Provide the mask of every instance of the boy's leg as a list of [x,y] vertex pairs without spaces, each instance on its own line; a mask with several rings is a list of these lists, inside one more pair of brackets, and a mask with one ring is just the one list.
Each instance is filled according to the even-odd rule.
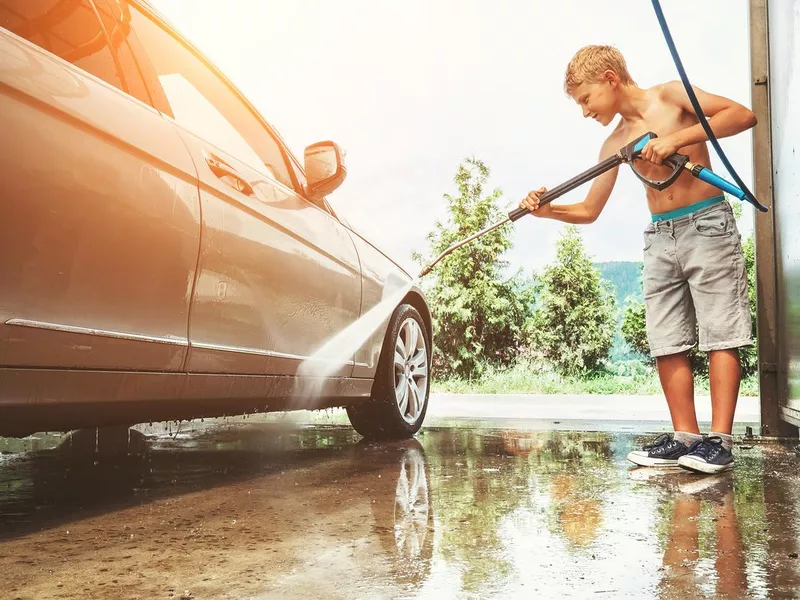
[[718,350],[709,352],[709,375],[711,392],[712,418],[711,430],[712,434],[731,434],[735,410],[737,402],[741,377],[741,369],[738,348],[729,350]]
[[695,345],[695,314],[688,283],[678,261],[675,235],[672,221],[648,225],[644,235],[643,289],[646,313],[647,336],[652,355],[656,358],[660,379],[668,404],[674,428],[674,434],[664,434],[640,450],[634,450],[628,454],[628,460],[640,466],[677,466],[679,458],[687,454],[691,445],[700,439],[694,408],[692,372],[685,353]]
[[659,378],[668,404],[674,431],[699,434],[699,429],[696,416],[694,398],[693,375],[687,352],[663,356],[656,359]]
[[752,344],[752,330],[749,306],[747,277],[738,229],[730,205],[725,201],[698,212],[691,216],[691,226],[684,229],[680,238],[682,265],[688,279],[700,332],[699,349],[709,353],[712,406],[712,428],[709,436],[678,461],[681,466],[705,473],[714,473],[732,468],[733,464],[731,432],[740,383],[741,371],[737,348]]

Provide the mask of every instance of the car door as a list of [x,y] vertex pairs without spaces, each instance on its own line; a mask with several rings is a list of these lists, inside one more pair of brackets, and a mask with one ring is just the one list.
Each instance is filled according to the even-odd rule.
[[[300,365],[319,345],[359,318],[361,298],[360,262],[348,231],[326,210],[303,199],[295,190],[296,182],[288,170],[286,150],[266,125],[234,88],[175,32],[167,28],[147,10],[129,2],[131,23],[149,58],[158,80],[149,87],[159,86],[170,105],[171,116],[197,167],[201,200],[202,230],[198,271],[192,299],[190,322],[190,351],[187,368],[190,373],[242,373],[294,374]],[[353,363],[351,354],[333,374],[350,375]]]
[[[188,315],[199,246],[200,210],[192,160],[175,129],[145,102],[150,100],[142,82],[134,83],[135,72],[122,73],[118,52],[128,48],[123,36],[113,51],[94,5],[87,0],[0,0],[0,128],[3,136],[0,157],[0,366],[149,371],[181,371],[188,351]],[[139,100],[125,92],[136,89]]]

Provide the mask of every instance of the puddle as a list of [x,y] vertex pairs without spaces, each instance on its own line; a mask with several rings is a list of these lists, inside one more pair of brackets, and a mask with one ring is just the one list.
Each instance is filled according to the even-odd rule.
[[104,435],[41,436],[34,440],[2,440],[0,460],[0,568],[7,578],[7,597],[84,597],[101,592],[116,597],[163,596],[188,590],[193,597],[541,597],[786,597],[800,589],[798,464],[800,459],[790,446],[758,445],[736,449],[736,472],[705,478],[680,470],[634,469],[624,456],[647,437],[625,433],[596,433],[480,428],[428,428],[415,440],[385,444],[365,443],[348,427],[290,422],[248,423],[205,422],[169,432],[167,428]]

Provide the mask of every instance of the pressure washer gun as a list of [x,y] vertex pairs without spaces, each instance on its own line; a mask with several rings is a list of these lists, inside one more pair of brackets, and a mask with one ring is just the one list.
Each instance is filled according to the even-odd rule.
[[[585,171],[539,196],[539,206],[545,205],[579,186],[624,163],[630,164],[634,174],[648,186],[660,191],[670,186],[684,170],[690,171],[691,175],[741,200],[746,200],[762,211],[768,210],[758,200],[704,166],[690,162],[688,156],[675,153],[663,160],[662,164],[671,168],[672,172],[664,180],[653,180],[646,177],[633,168],[633,161],[641,156],[641,152],[649,141],[657,137],[655,133],[649,132],[620,149],[617,153]],[[420,272],[419,278],[427,275],[440,260],[463,245],[500,227],[509,222],[513,222],[531,212],[526,208],[518,208],[508,213],[506,218],[450,246]]]

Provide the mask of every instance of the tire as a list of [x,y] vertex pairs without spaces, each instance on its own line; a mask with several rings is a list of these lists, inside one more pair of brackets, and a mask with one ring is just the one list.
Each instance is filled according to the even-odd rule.
[[347,407],[347,414],[354,429],[364,437],[372,439],[395,439],[412,437],[421,427],[427,411],[430,387],[431,337],[419,312],[410,304],[401,304],[394,312],[384,340],[372,389],[371,400],[358,405]]

